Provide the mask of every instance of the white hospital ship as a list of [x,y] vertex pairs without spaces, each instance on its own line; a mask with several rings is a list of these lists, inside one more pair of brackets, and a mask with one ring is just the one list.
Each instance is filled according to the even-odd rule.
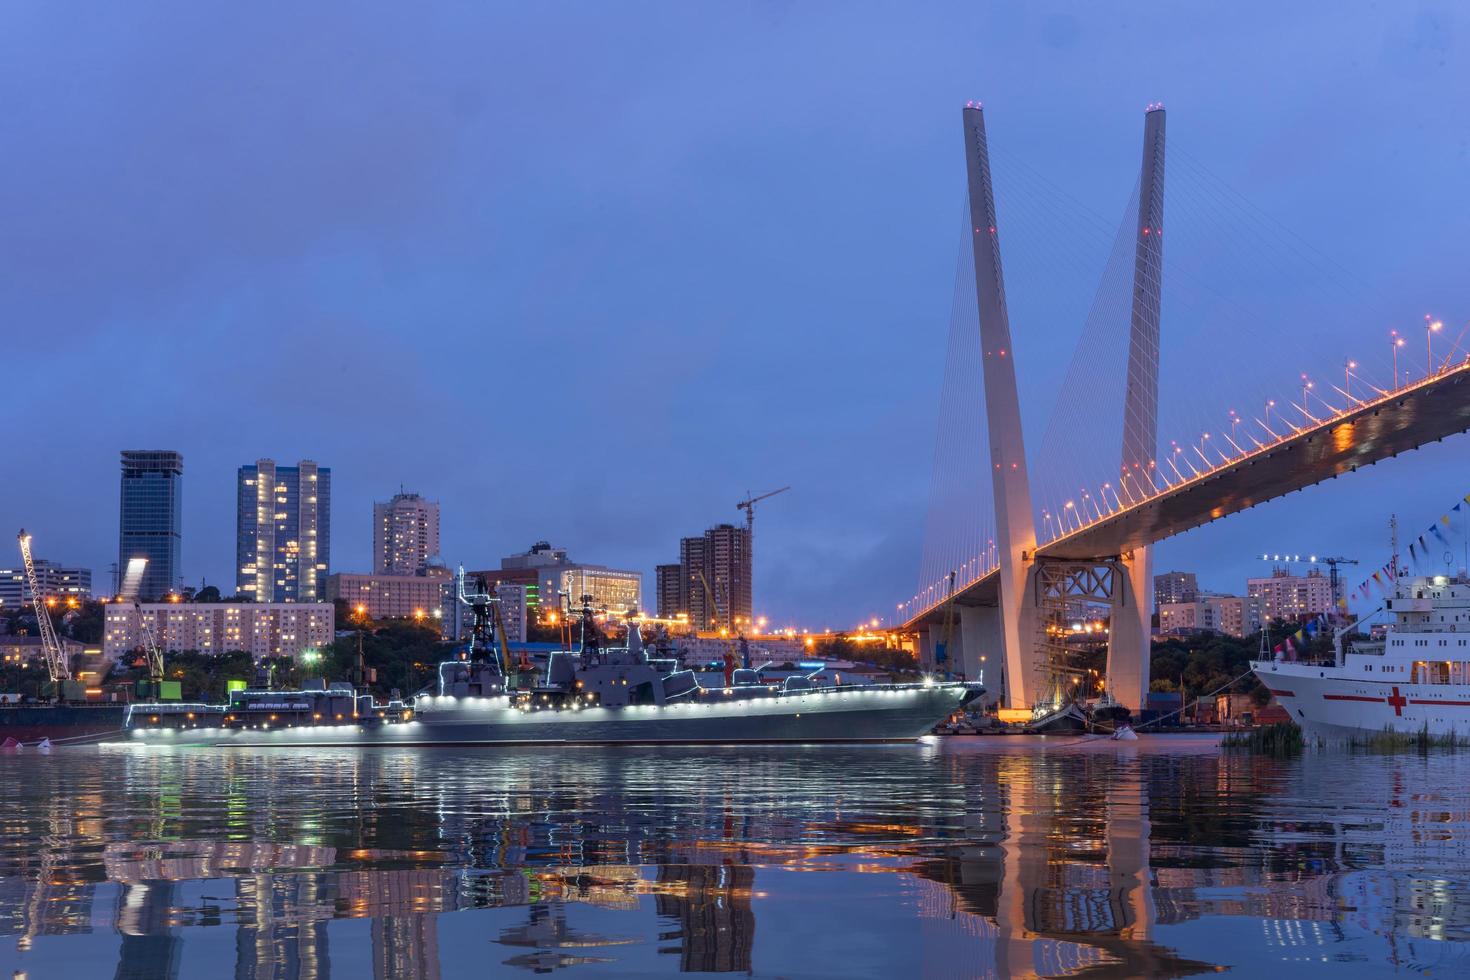
[[1356,643],[1344,653],[1339,632],[1334,664],[1316,664],[1275,659],[1251,662],[1256,675],[1312,740],[1349,741],[1384,732],[1449,736],[1470,740],[1470,582],[1463,572],[1458,576],[1394,577],[1395,586],[1382,609],[1393,618],[1383,639]]

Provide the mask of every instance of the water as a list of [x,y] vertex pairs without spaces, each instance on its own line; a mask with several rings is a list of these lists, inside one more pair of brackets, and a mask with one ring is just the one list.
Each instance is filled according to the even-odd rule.
[[23,970],[27,977],[472,977],[563,971],[618,976],[721,970],[765,976],[915,977],[1192,975],[1230,968],[1246,976],[1470,975],[1470,754],[1311,754],[1290,761],[1222,754],[1208,740],[1153,738],[1131,744],[961,738],[906,746],[436,750],[255,750],[66,749],[0,755],[5,794],[0,829],[0,976]]

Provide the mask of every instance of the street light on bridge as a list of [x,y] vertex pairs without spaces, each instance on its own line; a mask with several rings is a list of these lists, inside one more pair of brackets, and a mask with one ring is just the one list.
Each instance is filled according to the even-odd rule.
[[1426,378],[1434,373],[1432,358],[1432,339],[1433,333],[1438,332],[1443,326],[1442,321],[1432,320],[1431,315],[1425,314],[1426,326],[1426,349],[1427,353]]
[[1403,347],[1405,343],[1404,338],[1400,336],[1396,330],[1390,330],[1393,359],[1394,382],[1393,386],[1395,390],[1399,387],[1397,362],[1399,348]]

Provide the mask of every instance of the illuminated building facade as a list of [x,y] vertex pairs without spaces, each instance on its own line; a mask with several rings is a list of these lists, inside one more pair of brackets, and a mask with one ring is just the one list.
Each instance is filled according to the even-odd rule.
[[178,585],[181,535],[181,508],[182,454],[160,450],[126,450],[121,452],[119,543],[118,568],[126,568],[130,559],[145,558],[148,562],[139,587],[139,596],[146,599],[164,597]]
[[331,470],[306,459],[292,467],[278,466],[270,459],[260,459],[254,464],[239,467],[237,485],[237,592],[257,602],[317,602],[326,595],[327,572],[330,560],[330,510]]
[[[42,598],[63,602],[68,599],[86,599],[92,596],[92,574],[90,569],[65,567],[44,559],[34,559],[34,568]],[[11,569],[0,569],[0,611],[10,611],[30,604],[32,598],[23,566]]]
[[[304,650],[322,647],[334,639],[334,615],[331,603],[163,603],[142,603],[141,611],[152,627],[155,640],[165,652],[194,651],[217,654],[235,651],[249,652],[257,661],[270,656],[296,656]],[[104,625],[103,654],[113,660],[143,645],[139,616],[130,603],[107,605]]]
[[1299,620],[1333,612],[1333,597],[1329,578],[1318,568],[1311,569],[1304,575],[1292,575],[1286,567],[1276,567],[1269,578],[1252,578],[1247,580],[1247,595],[1261,600],[1261,614],[1274,622]]
[[751,631],[753,599],[751,537],[749,529],[728,524],[722,524],[706,530],[702,536],[681,538],[679,572],[675,580],[671,566],[659,566],[659,615],[668,619],[687,612],[689,622],[699,629],[717,628],[740,632]]
[[355,608],[361,606],[370,620],[439,617],[446,585],[451,581],[448,569],[429,567],[424,575],[397,575],[350,573],[334,573],[327,578],[326,601],[343,600]]
[[440,510],[437,502],[427,500],[416,493],[398,493],[386,502],[375,502],[373,506],[373,535],[374,573],[380,575],[408,576],[424,574],[431,559],[440,553]]
[[[545,541],[539,541],[526,552],[502,558],[501,569],[468,574],[485,576],[489,585],[518,584],[534,587],[534,594],[527,592],[527,607],[539,606],[554,610],[560,606],[562,595],[568,596],[575,608],[586,595],[594,608],[618,617],[641,609],[642,573],[570,560],[565,549],[555,548]],[[540,610],[530,610],[538,615]]]

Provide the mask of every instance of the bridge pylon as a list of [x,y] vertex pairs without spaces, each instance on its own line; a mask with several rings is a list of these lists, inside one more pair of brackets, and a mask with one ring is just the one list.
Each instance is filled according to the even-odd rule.
[[[1106,602],[1110,608],[1108,682],[1113,698],[1135,710],[1142,707],[1149,682],[1152,600],[1152,561],[1148,548],[1081,561],[1038,562],[1036,534],[1023,435],[983,109],[973,102],[963,110],[972,241],[999,568],[997,604],[960,606],[961,646],[966,661],[974,667],[981,651],[1003,652],[1003,671],[988,670],[987,682],[1012,707],[1028,707],[1040,699],[1053,643],[1046,628],[1071,598]],[[1162,264],[1165,112],[1160,104],[1146,110],[1123,425],[1121,482],[1149,480],[1156,463]]]
[[[1137,223],[1129,349],[1126,372],[1120,481],[1150,481],[1156,465],[1159,367],[1162,288],[1166,112],[1160,103],[1146,108]],[[1107,669],[1109,689],[1115,699],[1135,710],[1142,709],[1150,681],[1153,592],[1151,547],[1139,547],[1119,558],[1125,568],[1123,586],[1111,610]]]
[[976,649],[992,649],[998,639],[1004,653],[1004,685],[1007,704],[1028,707],[1035,699],[1039,662],[1033,638],[1036,620],[1034,590],[1028,588],[1029,561],[1036,551],[1036,537],[1002,267],[997,220],[983,110],[979,103],[968,104],[963,111],[971,230],[994,507],[999,570],[999,598],[996,606],[961,610],[962,645],[971,659]]

